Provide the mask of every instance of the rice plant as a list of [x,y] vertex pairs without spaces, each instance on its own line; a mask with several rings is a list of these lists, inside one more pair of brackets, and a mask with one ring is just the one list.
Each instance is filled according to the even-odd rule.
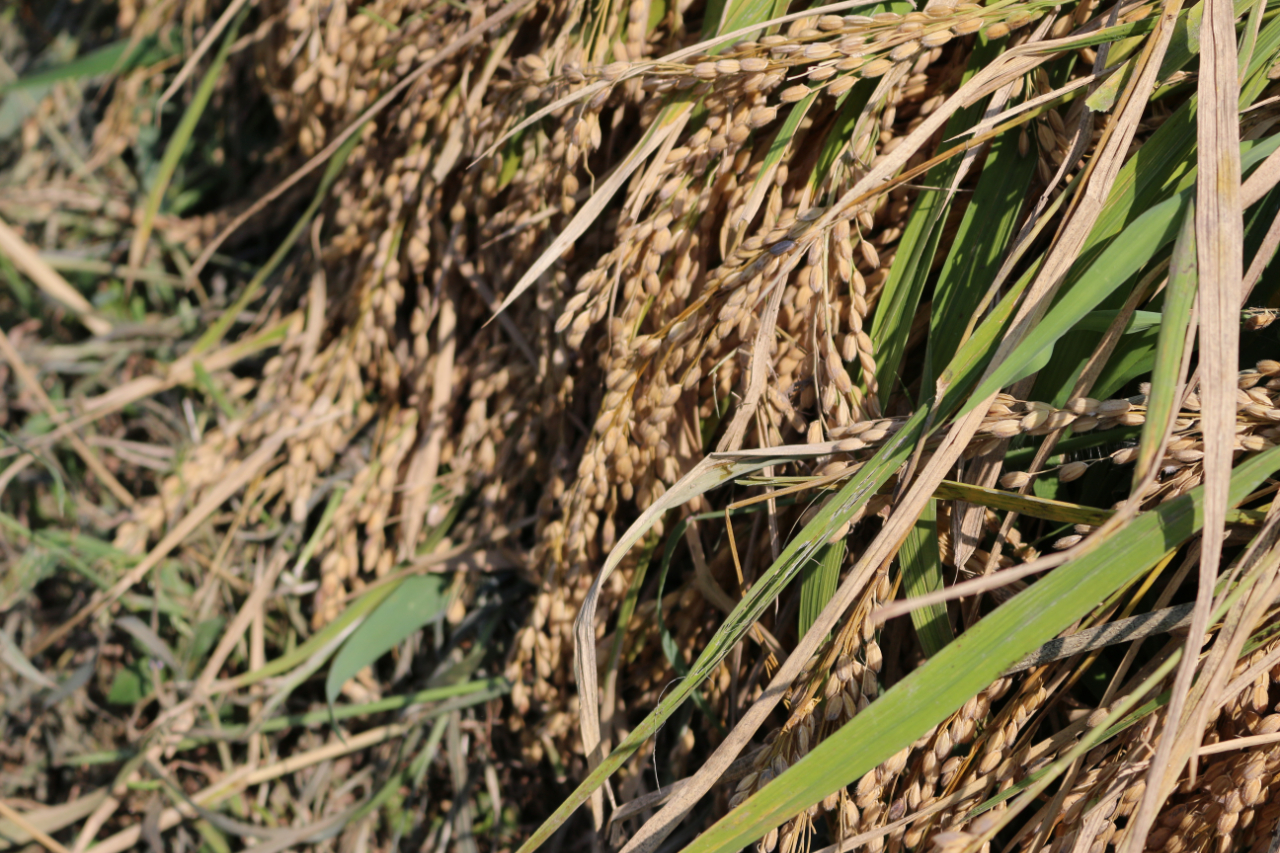
[[717,851],[1272,851],[1280,841],[1279,522],[1272,499],[1280,466],[1280,281],[1270,263],[1280,239],[1280,18],[1262,2],[846,1],[806,8],[762,0],[240,1],[178,5],[144,0],[36,19],[75,34],[69,57],[14,11],[0,75],[0,316],[3,555],[6,763],[31,765],[0,788],[0,845],[111,852],[149,845],[334,849]]

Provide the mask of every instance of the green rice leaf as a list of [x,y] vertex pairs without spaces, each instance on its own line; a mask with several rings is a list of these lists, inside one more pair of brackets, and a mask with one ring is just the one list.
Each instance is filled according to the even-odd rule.
[[835,593],[846,552],[846,541],[842,538],[834,542],[827,543],[817,557],[813,558],[801,569],[798,636],[804,636]]
[[371,588],[342,612],[340,616],[312,635],[308,640],[291,651],[257,669],[237,677],[233,682],[236,688],[250,685],[287,671],[306,661],[343,633],[362,620],[398,589],[403,581],[395,581]]
[[1195,205],[1193,200],[1188,203],[1174,250],[1165,294],[1164,315],[1168,319],[1159,330],[1146,419],[1144,423],[1133,473],[1134,488],[1141,483],[1150,467],[1154,463],[1171,413],[1179,402],[1176,398],[1186,342],[1187,331],[1197,292],[1196,246],[1194,221]]
[[327,702],[332,705],[344,684],[362,668],[373,663],[385,653],[428,623],[442,614],[448,603],[447,591],[450,581],[450,576],[434,574],[406,577],[395,595],[385,600],[371,613],[369,618],[353,632],[335,656],[326,678],[325,693]]
[[1065,290],[1036,327],[991,374],[973,395],[972,403],[977,403],[996,391],[1041,369],[1052,355],[1054,344],[1084,318],[1086,314],[1148,263],[1157,250],[1173,239],[1180,212],[1189,198],[1189,190],[1160,204],[1145,213],[1126,229],[1121,239],[1113,241],[1086,274]]
[[[709,23],[714,20],[720,23],[713,33],[704,31],[704,39],[716,34],[733,32],[756,23],[761,23],[784,14],[789,0],[724,0],[722,15],[714,18],[709,14],[706,19]],[[713,55],[721,52],[729,47],[728,42],[713,47],[710,51]],[[743,38],[751,39],[756,36],[749,34]]]
[[785,121],[771,142],[758,174],[752,186],[740,218],[731,225],[735,228],[742,228],[753,219],[773,182],[774,171],[779,162],[790,152],[794,137],[810,108],[816,100],[820,92],[816,90],[798,102],[794,103]]
[[939,276],[930,317],[929,352],[935,375],[944,369],[959,349],[963,336],[1000,265],[1016,230],[1030,181],[1035,173],[1036,159],[1030,152],[1025,156],[1019,155],[1016,135],[1006,134],[992,141],[982,172]]
[[1124,62],[1122,66],[1111,74],[1086,100],[1086,107],[1095,112],[1108,112],[1114,104],[1119,94],[1127,85],[1134,69],[1134,59],[1129,59]]
[[289,253],[294,249],[297,239],[306,229],[328,195],[330,189],[345,166],[347,160],[361,139],[361,133],[355,133],[336,151],[327,166],[310,204],[298,219],[280,245],[263,266],[257,270],[236,301],[219,316],[200,337],[192,348],[191,354],[196,355],[208,351],[219,343],[240,314],[256,297],[262,286]]
[[[904,590],[908,598],[916,597],[942,589],[944,585],[937,530],[937,501],[931,498],[904,541],[900,554]],[[954,639],[946,605],[941,602],[912,611],[911,616],[918,637],[926,657],[933,657]]]
[[[1186,187],[1168,199],[1155,205],[1136,218],[1123,232],[1120,239],[1111,241],[1084,274],[1064,289],[1031,335],[1021,342],[993,372],[973,396],[970,405],[974,405],[990,394],[1040,369],[1053,354],[1053,345],[1117,288],[1146,265],[1160,249],[1172,242],[1181,221],[1181,213],[1194,192],[1193,187]],[[1248,170],[1280,146],[1280,134],[1251,145],[1242,146],[1242,169]],[[1194,171],[1188,177],[1194,179]]]
[[[954,198],[948,190],[964,159],[956,156],[931,169],[925,177],[924,184],[932,189],[921,193],[913,208],[899,243],[893,264],[877,305],[870,333],[876,355],[878,388],[882,407],[897,389],[897,380],[913,320],[932,268],[946,217]],[[963,133],[981,119],[987,99],[982,100],[953,114],[947,124],[943,139],[949,139]],[[984,39],[979,40],[962,79],[966,81],[991,62],[1001,49],[1001,44]],[[931,382],[925,381],[920,393],[929,394]]]
[[858,119],[874,89],[873,81],[861,80],[848,91],[839,96],[836,101],[837,112],[832,125],[828,132],[824,135],[822,147],[810,176],[809,187],[816,192],[828,178],[836,164],[840,154],[848,145]]
[[69,61],[56,66],[27,74],[10,83],[0,86],[0,95],[42,88],[60,82],[72,80],[85,80],[111,73],[123,74],[134,69],[154,64],[174,55],[178,45],[171,45],[169,39],[162,39],[154,34],[138,39],[138,43],[130,47],[130,40],[124,39],[109,44]]

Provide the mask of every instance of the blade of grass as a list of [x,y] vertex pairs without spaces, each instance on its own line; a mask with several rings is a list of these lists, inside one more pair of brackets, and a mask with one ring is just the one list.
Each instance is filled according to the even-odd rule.
[[836,98],[834,123],[825,137],[809,179],[810,192],[816,192],[830,176],[839,156],[848,146],[858,118],[866,104],[873,90],[872,81],[860,80],[853,88]]
[[[173,747],[177,751],[184,751],[216,741],[241,741],[252,731],[263,734],[286,730],[290,728],[329,725],[336,721],[366,717],[436,701],[441,704],[423,711],[422,719],[436,718],[452,711],[484,703],[510,692],[510,686],[503,678],[491,678],[441,687],[430,688],[410,694],[392,696],[369,703],[335,706],[332,710],[326,709],[271,718],[256,724],[227,725],[216,729],[194,728]],[[92,766],[117,763],[139,754],[136,748],[122,749],[73,755],[60,760],[65,765]]]
[[[904,593],[910,598],[941,589],[944,585],[936,522],[937,500],[930,500],[903,543],[900,555]],[[938,603],[912,611],[911,617],[925,657],[932,657],[953,640],[954,636],[945,604]]]
[[[1195,167],[1196,121],[1199,99],[1194,95],[1170,115],[1142,146],[1143,156],[1130,158],[1120,170],[1103,211],[1073,267],[1069,280],[1073,280],[1083,274],[1107,245],[1113,241],[1138,212],[1148,209],[1175,190],[1184,188],[1192,183],[1191,173]],[[1200,27],[1197,19],[1201,11],[1198,7],[1186,16],[1180,16],[1167,54],[1159,72],[1162,77],[1189,61],[1199,47]],[[1260,90],[1272,55],[1280,43],[1280,18],[1272,20],[1260,33],[1249,71],[1249,80],[1241,94],[1241,106],[1247,106]],[[1235,14],[1244,14],[1253,0],[1237,0]]]
[[[149,375],[130,380],[101,394],[79,401],[83,414],[28,442],[31,449],[46,449],[74,431],[140,400],[183,384],[189,383],[194,380],[193,359],[184,356],[163,367],[159,375]],[[215,353],[204,358],[203,363],[208,370],[221,370],[281,342],[285,339],[293,318],[291,314],[279,322],[248,337],[227,345]],[[0,459],[22,452],[16,448],[0,447]]]
[[137,618],[132,616],[125,616],[115,620],[115,625],[129,634],[138,642],[144,646],[154,657],[168,667],[175,675],[181,677],[184,673],[184,669],[178,662],[172,651],[159,635],[148,625]]
[[24,815],[0,801],[0,816],[10,821],[37,843],[53,853],[72,853],[66,847],[41,830],[29,821]]
[[836,590],[846,551],[846,544],[843,538],[834,542],[830,542],[823,546],[818,556],[810,560],[801,570],[800,588],[799,622],[798,627],[800,636],[806,634]]
[[[877,307],[870,332],[877,363],[877,383],[882,407],[888,403],[889,396],[898,391],[898,378],[908,338],[920,299],[932,271],[934,258],[942,236],[942,227],[954,198],[953,182],[977,155],[976,150],[963,157],[951,159],[930,170],[924,179],[924,186],[949,189],[921,192],[914,205],[901,238]],[[960,85],[971,79],[1002,50],[1000,41],[980,38],[971,55]],[[964,132],[981,118],[985,108],[982,100],[953,113],[945,128],[943,138],[950,139]],[[931,381],[922,383],[921,393],[928,394]]]
[[47,689],[53,689],[57,688],[57,683],[33,664],[28,659],[6,631],[0,630],[0,659],[6,667],[24,677],[40,687]]
[[296,578],[300,578],[303,570],[314,554],[330,527],[343,497],[348,489],[344,486],[337,486],[329,497],[321,517],[315,529],[304,546],[293,566],[292,575]]
[[288,438],[315,426],[327,419],[316,419],[295,427],[280,429],[264,439],[258,449],[234,468],[207,493],[161,540],[147,555],[107,592],[96,592],[88,603],[36,643],[36,651],[42,651],[63,638],[85,619],[113,603],[144,578],[174,549],[230,497],[269,466]]
[[80,57],[54,67],[26,74],[10,83],[0,86],[0,96],[14,92],[34,89],[65,81],[94,78],[110,73],[123,74],[134,69],[159,62],[173,55],[173,50],[166,46],[172,40],[151,35],[142,38],[131,50],[128,39],[123,39],[104,46]]
[[292,669],[305,661],[357,621],[363,619],[399,588],[404,579],[374,587],[366,592],[342,612],[340,616],[315,633],[299,646],[262,667],[222,682],[221,686],[228,690],[243,688]]
[[20,235],[0,219],[0,252],[11,260],[16,268],[34,282],[45,294],[76,314],[85,327],[95,335],[108,335],[112,330],[111,322],[100,316],[87,299],[50,266]]
[[933,492],[936,497],[942,499],[960,500],[995,510],[1010,511],[1031,517],[1064,523],[1098,525],[1112,516],[1113,512],[1108,509],[1100,509],[1001,490],[981,487],[975,485],[944,480]]
[[364,623],[350,636],[335,656],[326,679],[325,688],[326,701],[332,706],[342,686],[362,668],[371,664],[403,640],[442,613],[449,601],[446,591],[452,579],[443,575],[409,576],[400,584],[395,596],[383,601]]
[[219,16],[212,27],[205,33],[200,43],[184,63],[182,67],[158,100],[154,109],[157,114],[191,75],[202,57],[207,53],[223,31],[235,19],[238,26],[239,20],[237,16],[247,0],[233,0]]
[[[619,608],[613,640],[605,666],[602,708],[601,715],[602,740],[611,739],[613,724],[613,710],[616,706],[618,672],[627,635],[645,579],[660,537],[653,530],[641,545],[642,550],[633,573],[631,582]],[[627,658],[632,661],[639,650],[635,648]]]
[[1185,191],[1147,211],[1126,228],[1120,239],[1113,241],[1086,274],[1060,291],[1059,298],[1035,326],[1034,334],[1029,334],[987,378],[974,394],[973,399],[978,400],[1035,372],[1044,366],[1052,355],[1054,344],[1109,295],[1149,262],[1154,253],[1173,239],[1180,212],[1189,198],[1189,192]]
[[934,375],[939,374],[951,361],[963,341],[965,329],[976,314],[989,282],[999,269],[1004,255],[1014,236],[1025,197],[1036,167],[1036,157],[1019,155],[1016,135],[1008,132],[991,143],[984,166],[938,279],[931,311],[928,344]]
[[[961,500],[995,510],[1013,511],[1026,516],[1064,523],[1098,525],[1114,515],[1112,510],[1089,507],[1071,503],[942,479],[933,491],[933,497],[942,500]],[[1230,522],[1236,524],[1258,524],[1261,513],[1249,511],[1236,511],[1228,514]],[[740,482],[747,485],[763,485],[766,481],[759,478],[746,478]],[[787,483],[793,482],[785,478],[775,478],[768,482]],[[809,478],[794,478],[798,482],[808,482]]]
[[240,415],[233,403],[226,395],[220,385],[204,367],[201,362],[197,360],[192,365],[195,383],[198,388],[209,396],[220,412],[229,420],[236,420]]
[[[7,363],[13,375],[38,404],[40,411],[55,423],[64,422],[68,417],[49,397],[35,372],[27,365],[6,334],[0,334],[0,359]],[[123,486],[105,465],[94,450],[74,431],[68,434],[68,441],[87,468],[108,491],[125,507],[132,507],[135,502],[132,493]]]
[[[654,619],[660,645],[666,658],[679,678],[688,678],[689,668],[664,620],[662,603],[667,575],[675,552],[686,536],[686,531],[692,522],[706,520],[720,520],[724,516],[718,512],[707,512],[681,519],[668,536],[660,563],[657,585],[655,592]],[[692,699],[697,707],[711,723],[718,725],[718,718],[700,690],[692,693]],[[749,511],[758,511],[758,507]]]
[[[730,733],[692,777],[688,778],[658,813],[648,820],[623,849],[622,853],[652,853],[722,776],[787,692],[800,671],[869,580],[872,571],[886,559],[886,555],[876,549],[872,548],[863,552],[809,631],[782,663],[762,695],[753,702]],[[926,425],[927,411],[922,409],[914,415],[892,441],[897,447],[883,446],[872,462],[887,462],[895,470],[900,470],[911,454]],[[801,535],[810,549],[829,539],[862,499],[855,493],[848,498],[856,504],[838,506],[829,523],[815,530],[813,526],[824,519],[840,498],[829,502]],[[881,530],[876,542],[897,537],[897,532]],[[776,561],[776,566],[799,541],[793,541]],[[854,482],[855,478],[841,490],[841,496]]]
[[1167,444],[1177,406],[1181,400],[1193,342],[1188,332],[1194,329],[1193,322],[1196,306],[1197,277],[1196,272],[1195,204],[1191,201],[1184,216],[1182,228],[1174,247],[1162,314],[1164,321],[1159,328],[1155,364],[1151,376],[1151,391],[1147,405],[1147,417],[1144,423],[1134,465],[1132,494],[1140,494],[1155,462],[1163,456],[1163,448]]
[[[749,27],[762,25],[766,22],[777,18],[785,12],[789,0],[726,0],[721,15],[708,21],[717,21],[716,33],[725,33],[745,30]],[[709,53],[715,54],[724,50],[728,43],[717,44]],[[744,39],[754,39],[758,33],[745,32]],[[706,33],[704,37],[709,37],[715,33]]]
[[817,98],[819,91],[816,90],[792,106],[785,121],[772,140],[750,192],[737,221],[731,224],[732,228],[740,233],[753,220],[769,189],[774,186],[774,179],[777,166],[790,151],[793,139],[802,122]]
[[[1084,275],[1065,286],[1058,299],[1036,326],[1035,333],[1018,346],[987,378],[972,399],[979,399],[1033,372],[1051,356],[1053,344],[1083,319],[1098,303],[1146,264],[1158,249],[1171,242],[1177,233],[1181,222],[1179,215],[1192,196],[1192,188],[1186,188],[1142,213],[1122,233],[1120,238],[1110,242]],[[1280,135],[1274,135],[1252,146],[1240,159],[1245,169],[1254,165],[1280,146]]]

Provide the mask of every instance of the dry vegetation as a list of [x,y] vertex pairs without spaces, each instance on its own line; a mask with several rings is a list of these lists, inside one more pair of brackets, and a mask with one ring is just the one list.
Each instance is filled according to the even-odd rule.
[[1280,278],[1268,265],[1280,239],[1280,17],[1263,2],[1211,0],[844,2],[813,9],[762,0],[367,0],[83,0],[0,8],[0,850],[290,850],[818,851],[1275,852],[1280,844],[1280,515],[1272,502],[1280,463]]

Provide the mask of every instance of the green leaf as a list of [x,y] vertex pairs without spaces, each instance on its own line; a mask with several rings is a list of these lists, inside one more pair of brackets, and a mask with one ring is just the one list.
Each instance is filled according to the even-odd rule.
[[[655,531],[651,531],[642,544],[640,555],[633,573],[632,579],[619,610],[615,624],[614,641],[604,670],[611,675],[616,675],[628,629],[635,611],[659,537]],[[634,648],[627,657],[628,662],[634,659],[639,650]],[[661,603],[660,595],[656,602]]]
[[1112,510],[1089,507],[1050,499],[944,480],[934,491],[935,497],[942,499],[959,500],[1001,511],[1013,512],[1030,517],[1071,524],[1100,525],[1112,516]]
[[[1117,308],[1088,312],[1076,326],[1076,330],[1080,330],[1096,332],[1105,332],[1119,313]],[[1122,334],[1132,334],[1144,331],[1159,326],[1162,319],[1162,313],[1151,311],[1134,311]]]
[[1159,330],[1146,419],[1144,423],[1133,473],[1133,486],[1137,488],[1153,464],[1171,414],[1178,401],[1176,395],[1183,360],[1187,331],[1198,288],[1195,230],[1195,202],[1191,199],[1186,209],[1171,261],[1163,313],[1168,319]]
[[122,74],[137,68],[153,64],[174,55],[176,46],[168,46],[169,40],[150,35],[142,38],[130,49],[129,39],[119,40],[62,64],[25,75],[10,83],[0,86],[0,95],[41,88],[63,81],[87,79],[114,72]]
[[[1120,171],[1100,215],[1067,279],[1068,284],[1079,278],[1091,266],[1098,255],[1140,212],[1148,209],[1177,190],[1184,189],[1194,183],[1197,98],[1193,95],[1168,117],[1142,146],[1142,156],[1130,157]],[[1260,32],[1250,68],[1249,81],[1241,89],[1241,108],[1248,106],[1266,84],[1272,56],[1280,45],[1280,18],[1275,18]],[[1186,40],[1179,40],[1176,35],[1162,64],[1161,75],[1177,70],[1193,56],[1192,46],[1198,51],[1200,9],[1193,9],[1194,15],[1187,15]],[[1242,14],[1251,6],[1252,0],[1236,0],[1236,15]]]
[[1139,377],[1149,373],[1153,365],[1158,329],[1149,329],[1123,338],[1116,348],[1094,385],[1093,396],[1103,399],[1113,396],[1122,388]]
[[[900,369],[910,331],[929,276],[942,234],[942,228],[954,197],[947,192],[964,159],[960,157],[954,157],[928,171],[923,183],[932,189],[921,192],[915,203],[897,248],[895,258],[877,305],[870,332],[877,363],[877,378],[881,406],[887,405],[890,395],[897,392]],[[942,138],[951,139],[967,130],[981,119],[987,99],[983,98],[967,108],[956,111],[948,121]],[[961,82],[966,81],[992,61],[1002,48],[997,42],[981,38],[971,56]],[[931,394],[930,381],[923,382],[920,394]]]
[[[1073,562],[1061,566],[994,611],[897,684],[767,786],[687,846],[686,853],[731,853],[751,842],[840,787],[853,782],[942,721],[1014,663],[1090,611],[1101,600],[1138,577],[1165,554],[1195,534],[1203,523],[1203,489],[1199,488],[1142,515]],[[1234,507],[1280,466],[1280,447],[1246,460],[1232,474],[1230,502]]]
[[846,540],[842,538],[834,542],[827,543],[822,549],[819,556],[811,559],[802,569],[800,582],[799,629],[798,637],[806,634],[837,589],[841,569],[846,552]]
[[[674,638],[665,622],[662,603],[666,581],[673,557],[684,537],[690,521],[715,520],[724,520],[723,512],[707,512],[681,519],[668,536],[661,561],[655,596],[655,623],[660,645],[666,658],[679,678],[687,677],[689,668]],[[700,691],[693,691],[692,698],[699,710],[710,720],[718,724],[718,720],[712,708]],[[758,507],[751,507],[750,510],[757,511]]]
[[[704,28],[704,39],[716,34],[733,32],[756,23],[762,23],[784,13],[789,0],[724,0],[722,14],[713,18],[708,14]],[[723,43],[712,48],[709,52],[714,55],[724,51],[731,44]],[[714,26],[713,22],[718,22],[719,26],[708,32],[708,26]],[[755,38],[755,34],[748,34],[742,37],[749,40]]]
[[[1252,105],[1256,99],[1270,83],[1270,70],[1274,63],[1277,50],[1280,46],[1280,18],[1274,18],[1259,33],[1253,49],[1249,68],[1245,81],[1241,87],[1239,106],[1242,110]],[[1246,7],[1252,5],[1252,0],[1241,0],[1237,4],[1237,10],[1242,4]]]
[[0,662],[4,663],[8,669],[23,676],[42,688],[57,688],[57,682],[31,663],[7,632],[0,630]]
[[508,186],[517,174],[522,161],[522,151],[519,147],[520,136],[518,133],[508,144],[503,156],[503,163],[498,183],[498,191],[503,190]]
[[232,848],[225,834],[204,819],[193,822],[195,827],[204,842],[203,846],[207,846],[212,853],[232,853]]
[[197,623],[185,658],[189,668],[193,669],[203,663],[206,658],[222,635],[226,621],[225,617],[215,616]]
[[1108,112],[1113,106],[1120,92],[1128,83],[1134,69],[1134,59],[1127,60],[1086,99],[1086,107],[1095,112]]
[[[1180,15],[1174,29],[1170,44],[1163,59],[1156,79],[1165,79],[1178,70],[1200,52],[1200,35],[1204,9],[1202,1]],[[1253,0],[1240,0],[1236,5],[1236,14],[1240,15]]]
[[930,317],[929,352],[935,375],[945,368],[958,351],[964,335],[1001,263],[1016,230],[1029,185],[1035,173],[1036,157],[1029,152],[1026,156],[1019,155],[1016,135],[1006,133],[992,142],[981,174],[938,279]]
[[239,413],[234,405],[224,392],[220,385],[207,370],[200,361],[195,361],[192,366],[196,386],[202,391],[206,393],[226,418],[233,420],[239,417]]
[[652,34],[655,29],[659,26],[666,16],[667,12],[667,5],[666,0],[651,0],[649,7],[649,14],[646,29],[646,34]]
[[357,14],[363,15],[391,32],[397,31],[398,27],[388,19],[378,14],[366,7],[361,7],[356,10]]
[[1112,242],[1085,275],[1064,291],[1035,328],[1007,357],[974,393],[972,403],[975,404],[1001,388],[1035,372],[1052,356],[1054,344],[1084,318],[1086,314],[1148,263],[1157,251],[1172,240],[1179,214],[1190,195],[1189,190],[1183,192],[1147,211],[1125,230],[1121,238]]
[[107,700],[108,704],[133,706],[148,694],[148,684],[144,673],[138,664],[131,664],[118,670],[108,691]]
[[233,685],[236,689],[258,682],[287,671],[309,659],[355,623],[363,618],[399,589],[403,581],[396,581],[371,588],[348,607],[339,617],[311,636],[306,642],[260,668],[237,677]]
[[[1052,355],[1054,344],[1118,287],[1143,268],[1162,248],[1173,240],[1181,221],[1181,213],[1194,191],[1194,170],[1183,179],[1190,185],[1142,213],[1098,254],[1085,273],[1063,288],[1056,302],[1037,325],[1034,333],[1025,338],[991,374],[969,402],[972,406],[997,390],[1033,373],[1044,365]],[[1242,170],[1247,171],[1280,146],[1280,134],[1256,143],[1249,142],[1242,145]]]
[[973,383],[978,380],[997,348],[997,341],[1012,317],[1022,295],[1034,276],[1037,265],[1014,284],[994,308],[957,350],[956,354],[938,379],[941,398],[935,407],[943,417],[947,417],[961,405]]
[[[944,584],[938,540],[936,514],[936,499],[930,499],[903,543],[900,555],[904,591],[909,598],[941,590]],[[926,658],[932,657],[950,643],[954,637],[945,603],[940,602],[912,611],[911,617]]]
[[448,576],[432,574],[406,577],[396,592],[373,611],[370,616],[348,639],[335,656],[326,679],[325,691],[327,701],[331,706],[346,681],[362,668],[373,663],[385,653],[442,613],[448,602],[446,592],[449,582]]
[[816,192],[830,174],[840,154],[848,144],[857,122],[874,88],[874,80],[859,80],[851,89],[839,96],[836,100],[837,113],[829,130],[824,134],[822,146],[809,179],[809,187]]
[[183,674],[183,670],[172,651],[151,627],[136,617],[127,615],[117,618],[115,625],[129,634],[154,658],[168,667],[173,674],[178,675]]

